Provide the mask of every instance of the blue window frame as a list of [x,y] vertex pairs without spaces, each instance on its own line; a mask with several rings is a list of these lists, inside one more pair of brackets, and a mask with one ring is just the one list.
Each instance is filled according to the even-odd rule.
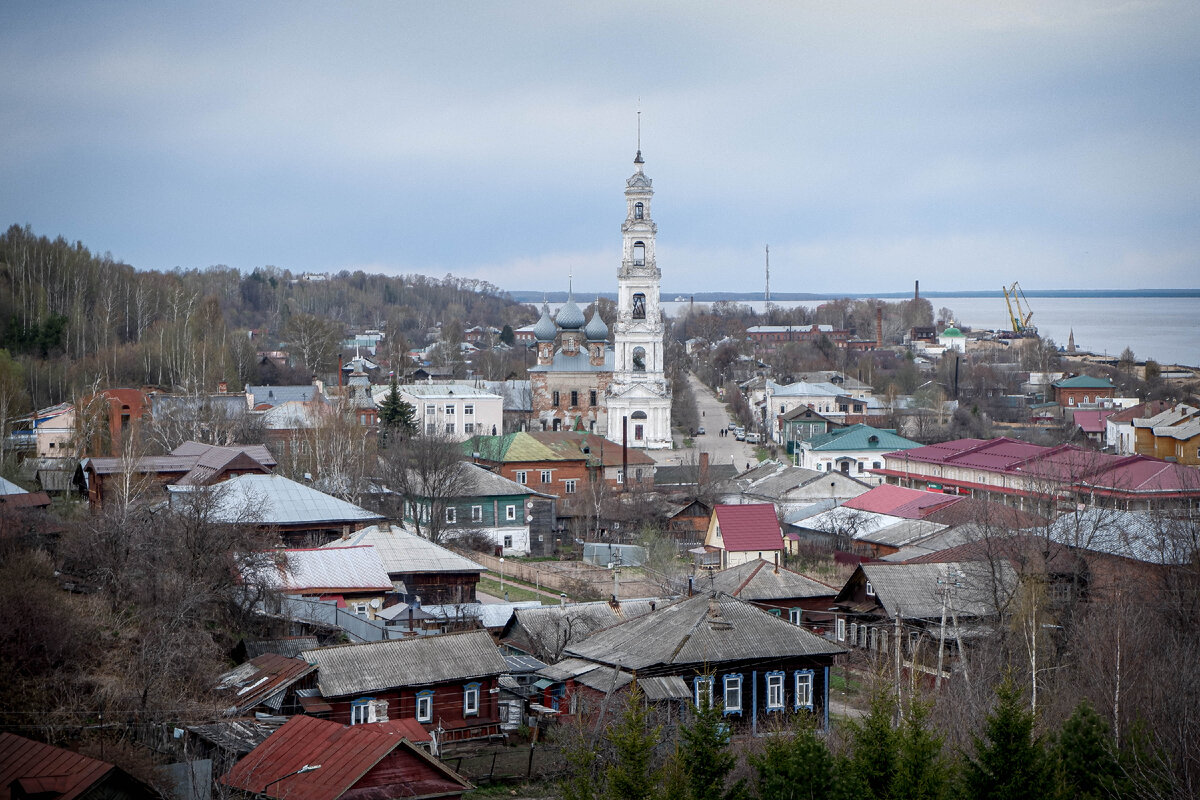
[[723,714],[728,715],[742,713],[742,688],[743,678],[741,674],[728,674],[723,677]]
[[351,703],[350,712],[350,725],[364,724],[375,721],[375,710],[373,705],[374,699],[372,696],[365,698],[359,698]]
[[434,691],[430,690],[425,690],[417,693],[416,698],[416,718],[418,722],[428,723],[433,721],[433,701]]
[[768,711],[782,711],[785,707],[785,679],[786,675],[784,671],[772,671],[766,673],[766,707]]
[[813,709],[814,683],[814,670],[797,670],[794,677],[795,683],[794,703],[795,709]]
[[463,716],[477,716],[480,711],[480,690],[481,684],[477,682],[465,684],[463,698]]

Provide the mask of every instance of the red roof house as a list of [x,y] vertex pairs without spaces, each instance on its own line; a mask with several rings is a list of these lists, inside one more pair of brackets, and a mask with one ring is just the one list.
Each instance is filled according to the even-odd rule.
[[720,553],[720,568],[724,569],[758,559],[772,560],[782,558],[784,547],[781,529],[774,505],[769,503],[760,504],[716,505],[709,522],[705,540],[705,549]]
[[941,493],[907,488],[889,484],[883,484],[844,502],[843,506],[861,511],[885,514],[906,519],[923,519],[935,511],[946,507],[960,501],[960,497]]
[[18,800],[35,797],[39,800],[125,800],[159,798],[157,793],[114,765],[67,750],[8,733],[0,733],[0,800]]
[[420,726],[408,720],[348,726],[308,716],[294,716],[252,751],[218,782],[223,785],[251,795],[290,800],[337,800],[344,797],[375,798],[457,798],[472,787],[470,783],[414,743],[414,738],[425,735]]

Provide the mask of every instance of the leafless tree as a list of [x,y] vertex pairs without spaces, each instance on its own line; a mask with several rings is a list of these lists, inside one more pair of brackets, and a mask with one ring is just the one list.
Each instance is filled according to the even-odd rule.
[[406,518],[417,533],[435,543],[441,543],[455,526],[453,522],[447,523],[447,511],[454,499],[466,496],[473,486],[460,443],[443,435],[436,434],[416,436],[393,441],[378,456],[380,475],[388,488],[402,495]]

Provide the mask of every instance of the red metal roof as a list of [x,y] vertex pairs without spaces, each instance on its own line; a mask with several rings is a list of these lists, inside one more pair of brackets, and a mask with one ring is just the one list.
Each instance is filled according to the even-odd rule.
[[1115,413],[1116,409],[1097,409],[1093,410],[1082,410],[1074,412],[1074,422],[1086,433],[1103,433],[1106,429],[1106,420]]
[[[345,726],[329,721],[301,715],[293,717],[244,758],[227,774],[220,779],[221,784],[245,791],[288,800],[335,800],[350,790],[384,759],[418,734],[404,721]],[[470,786],[451,770],[414,747],[409,747],[404,759],[419,761],[418,769],[403,772],[428,773],[427,767],[434,766],[440,777],[421,774],[419,780],[422,796],[460,791]],[[293,774],[306,765],[320,765],[320,769],[297,775]],[[428,735],[422,730],[421,735],[428,741]]]
[[886,514],[907,519],[923,519],[934,511],[960,501],[961,497],[907,488],[889,484],[882,484],[859,496],[846,501],[843,506],[864,511]]
[[725,550],[730,551],[770,551],[783,549],[782,533],[773,504],[742,504],[740,505],[715,505],[714,510]]
[[85,792],[115,769],[114,765],[67,750],[8,733],[0,733],[0,800],[11,800],[11,785],[15,782],[27,793],[54,792],[54,800],[69,800]]

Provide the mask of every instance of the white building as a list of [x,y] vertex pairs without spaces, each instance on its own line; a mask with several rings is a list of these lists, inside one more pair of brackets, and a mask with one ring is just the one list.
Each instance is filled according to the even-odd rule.
[[[464,384],[430,384],[399,385],[398,391],[402,399],[415,408],[414,418],[421,433],[428,435],[442,435],[463,441],[475,435],[495,435],[503,433],[503,398],[499,395]],[[390,386],[377,387],[374,397],[376,404],[382,404],[390,391]]]
[[605,396],[608,413],[607,438],[619,444],[626,435],[629,446],[651,449],[671,448],[671,391],[664,373],[664,321],[660,303],[661,271],[656,267],[655,250],[656,225],[651,216],[652,181],[643,172],[643,158],[639,149],[634,160],[636,171],[627,181],[625,192],[628,215],[622,226],[623,256],[618,278],[617,318],[614,325],[614,374]]

